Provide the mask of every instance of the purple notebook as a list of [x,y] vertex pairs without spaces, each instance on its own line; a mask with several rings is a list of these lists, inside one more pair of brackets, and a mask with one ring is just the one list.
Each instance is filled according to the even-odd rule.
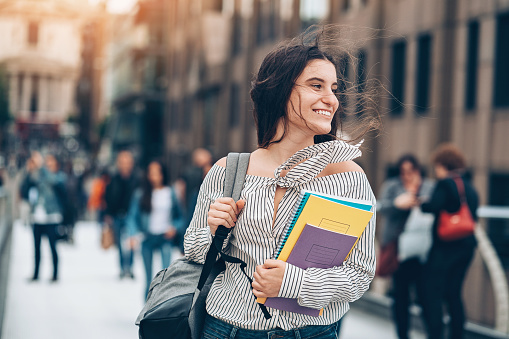
[[[337,266],[341,266],[357,239],[357,237],[349,235],[334,232],[308,224],[306,224],[294,247],[287,260],[287,262],[305,270],[310,267],[319,268],[331,268]],[[304,307],[298,304],[297,299],[283,298],[268,298],[263,305],[273,308],[281,310],[313,316],[319,316],[320,310]]]

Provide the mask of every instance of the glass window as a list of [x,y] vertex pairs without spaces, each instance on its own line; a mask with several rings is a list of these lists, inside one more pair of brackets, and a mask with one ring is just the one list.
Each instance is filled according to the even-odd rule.
[[28,34],[27,38],[29,45],[35,46],[38,43],[39,27],[38,23],[34,22],[29,22],[28,29]]
[[230,106],[229,123],[230,127],[235,127],[239,125],[240,109],[240,87],[239,85],[234,83],[231,87],[230,98]]
[[431,44],[432,40],[431,35],[425,34],[418,37],[417,45],[417,65],[416,88],[416,98],[415,102],[416,106],[416,111],[421,113],[427,111],[429,107],[429,93],[431,69]]
[[391,115],[396,116],[401,116],[404,110],[405,77],[406,57],[406,41],[398,41],[393,44],[392,49],[392,72],[391,77],[392,91],[390,111]]
[[477,77],[478,59],[479,35],[479,21],[473,21],[468,24],[467,49],[466,81],[465,86],[465,107],[466,111],[475,109],[476,105],[477,85],[478,75]]
[[497,17],[495,62],[495,69],[494,76],[495,74],[494,95],[494,107],[509,107],[509,88],[509,13],[504,13]]

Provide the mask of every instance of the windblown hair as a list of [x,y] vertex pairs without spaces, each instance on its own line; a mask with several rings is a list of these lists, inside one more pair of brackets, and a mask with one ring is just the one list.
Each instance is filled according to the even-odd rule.
[[[348,142],[361,140],[367,132],[379,128],[380,118],[374,106],[373,93],[371,82],[363,75],[363,81],[349,81],[347,76],[349,65],[356,69],[357,59],[349,50],[352,44],[346,43],[342,44],[340,37],[340,27],[330,25],[328,26],[313,26],[296,38],[282,42],[265,57],[252,84],[250,93],[254,106],[253,114],[257,130],[258,146],[264,148],[279,142],[285,137],[288,127],[288,103],[296,81],[310,61],[318,59],[330,61],[335,67],[338,80],[338,96],[339,107],[331,123],[331,129],[329,133],[315,136],[315,144],[340,138]],[[275,141],[278,124],[281,118],[284,128],[283,136]],[[345,129],[346,121],[353,123]],[[350,110],[347,101],[351,103],[354,108]],[[354,74],[352,78],[361,79],[358,75]],[[301,112],[296,112],[302,117]]]

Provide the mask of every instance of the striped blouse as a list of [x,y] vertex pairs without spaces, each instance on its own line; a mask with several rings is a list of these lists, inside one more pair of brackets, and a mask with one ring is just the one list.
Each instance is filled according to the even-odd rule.
[[[346,172],[320,177],[316,177],[328,164],[346,161],[359,157],[361,153],[358,147],[338,140],[313,145],[300,150],[274,171],[274,178],[247,175],[241,197],[246,203],[232,231],[225,251],[247,262],[246,272],[252,277],[256,266],[264,263],[266,259],[272,258],[302,189],[375,202],[374,196],[365,174],[361,172]],[[273,318],[266,320],[256,302],[249,283],[237,264],[227,264],[227,269],[215,279],[208,296],[206,309],[210,315],[238,327],[256,330],[267,330],[278,328],[288,330],[309,325],[327,325],[337,321],[349,310],[349,303],[359,299],[368,288],[375,272],[375,251],[374,247],[375,225],[374,215],[363,234],[347,260],[341,266],[328,269],[310,268],[304,270],[287,263],[279,297],[297,298],[300,305],[317,309],[325,308],[322,316],[315,317],[268,308]],[[207,222],[207,215],[210,205],[222,195],[226,169],[215,164],[207,175],[200,190],[198,200],[192,221],[186,233],[184,244],[186,258],[203,263],[212,238]],[[279,204],[273,226],[274,204],[276,186],[288,188]],[[283,170],[289,170],[285,176],[279,176]]]

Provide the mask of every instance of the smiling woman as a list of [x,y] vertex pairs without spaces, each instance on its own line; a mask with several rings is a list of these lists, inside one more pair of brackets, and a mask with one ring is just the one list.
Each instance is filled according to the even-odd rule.
[[[213,236],[220,225],[232,229],[226,250],[230,255],[243,258],[247,265],[243,270],[254,278],[251,286],[241,279],[241,267],[227,263],[225,272],[220,273],[214,282],[207,297],[206,306],[207,315],[202,338],[232,337],[241,338],[266,338],[273,335],[283,338],[306,337],[337,338],[341,319],[348,309],[350,303],[361,297],[368,288],[374,275],[375,265],[374,239],[375,223],[374,215],[348,258],[341,266],[328,269],[314,268],[303,269],[286,262],[272,259],[291,212],[297,204],[302,189],[348,198],[367,200],[374,205],[375,200],[366,176],[353,160],[361,155],[360,147],[344,142],[362,138],[377,122],[376,111],[367,110],[361,116],[357,110],[346,120],[350,111],[341,105],[338,95],[348,95],[353,104],[367,103],[362,108],[368,108],[367,91],[359,91],[344,78],[344,67],[340,60],[354,61],[338,37],[335,27],[315,28],[296,38],[282,43],[265,57],[253,82],[251,90],[259,147],[251,153],[245,184],[238,201],[222,196],[224,183],[226,159],[221,159],[211,168],[201,186],[195,211],[184,240],[185,255],[190,260],[202,263]],[[298,305],[324,311],[320,317],[268,308],[272,318],[267,319],[260,310],[253,295],[258,298],[282,297],[297,300]],[[350,140],[341,140],[337,132],[343,132],[343,122],[360,127]]]

